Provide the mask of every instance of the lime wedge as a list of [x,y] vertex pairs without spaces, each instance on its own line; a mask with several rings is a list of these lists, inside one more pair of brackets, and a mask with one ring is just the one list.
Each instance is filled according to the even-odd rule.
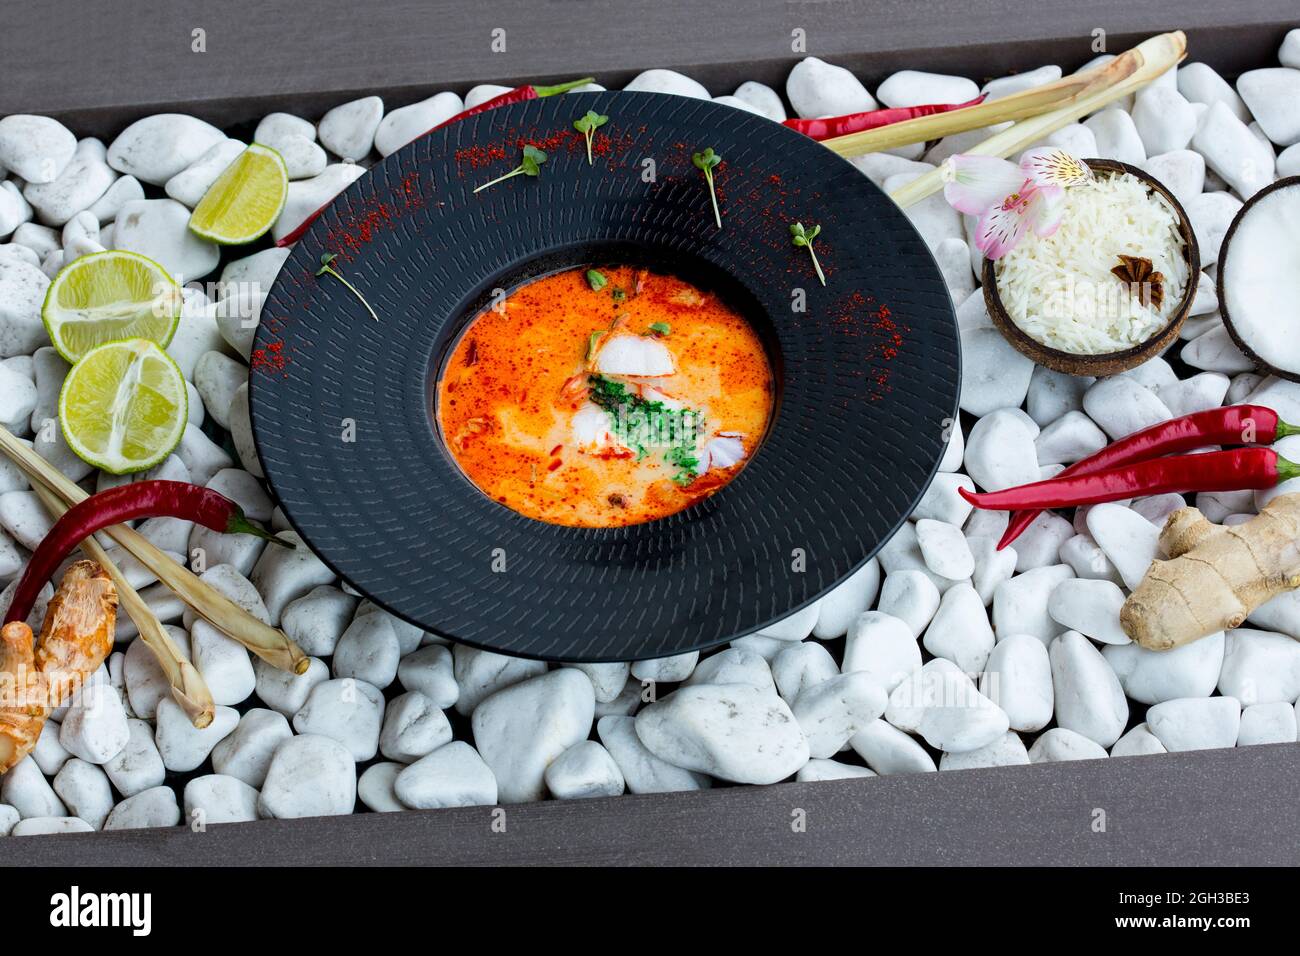
[[65,439],[76,454],[89,463],[112,474],[125,474],[145,470],[163,461],[181,439],[187,422],[188,400],[184,379],[176,363],[153,341],[138,338],[104,344],[88,352],[68,373],[59,397],[59,415]]
[[254,143],[241,153],[220,175],[204,195],[191,215],[189,227],[192,232],[212,242],[227,245],[248,243],[263,235],[275,222],[284,206],[287,196],[288,181],[287,168],[281,155],[272,148]]
[[98,345],[129,338],[146,338],[164,347],[171,341],[179,322],[183,301],[181,289],[161,265],[149,258],[128,251],[112,250],[82,256],[60,270],[48,289],[42,308],[42,318],[53,345],[66,360],[74,363]]

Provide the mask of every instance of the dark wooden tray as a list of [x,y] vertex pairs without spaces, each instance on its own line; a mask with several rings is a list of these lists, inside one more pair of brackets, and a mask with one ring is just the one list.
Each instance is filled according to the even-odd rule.
[[[472,3],[391,0],[363,5],[343,0],[281,5],[239,0],[204,6],[136,0],[49,0],[9,7],[0,36],[0,111],[56,114],[79,133],[109,137],[138,116],[176,108],[222,124],[252,122],[273,108],[314,116],[351,96],[380,92],[391,109],[449,87],[462,92],[478,82],[545,82],[591,73],[611,87],[650,67],[679,68],[722,95],[749,78],[781,87],[798,54],[791,51],[792,30],[806,31],[808,52],[851,68],[870,83],[902,67],[990,77],[1055,62],[1069,70],[1093,56],[1099,28],[1111,53],[1153,33],[1182,28],[1189,36],[1189,60],[1204,60],[1226,75],[1270,64],[1287,29],[1300,25],[1294,0],[1169,0],[1141,5],[1127,0],[985,0],[976,6],[959,0],[659,0],[655,3],[506,0]],[[198,835],[181,828],[4,840],[0,865],[591,864],[1197,865],[1300,864],[1300,824],[1293,807],[1294,781],[1300,777],[1300,745],[1280,745],[1099,761],[507,807],[507,833],[492,832],[490,807],[215,826]],[[506,52],[493,54],[489,47],[494,29],[505,29]],[[192,52],[194,30],[205,30],[206,53]],[[797,810],[804,813],[805,832],[791,827]]]

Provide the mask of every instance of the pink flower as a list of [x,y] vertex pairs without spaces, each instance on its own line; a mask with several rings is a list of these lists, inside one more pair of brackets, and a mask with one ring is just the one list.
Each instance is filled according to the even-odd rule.
[[1004,159],[973,154],[955,154],[944,164],[945,198],[957,211],[979,217],[974,241],[977,248],[989,259],[1001,258],[1016,245],[1030,228],[1041,237],[1051,236],[1059,227],[1064,209],[1064,188],[1090,181],[1093,175],[1087,165],[1060,149],[1040,148],[1024,152],[1018,166]]

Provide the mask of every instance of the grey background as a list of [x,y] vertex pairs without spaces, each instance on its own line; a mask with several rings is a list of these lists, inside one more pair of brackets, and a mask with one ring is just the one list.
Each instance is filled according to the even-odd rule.
[[[424,0],[315,0],[311,3],[49,0],[6,6],[0,26],[0,111],[58,114],[79,133],[110,136],[132,118],[175,107],[224,124],[254,121],[273,107],[313,116],[353,95],[381,92],[391,109],[448,87],[463,92],[478,82],[547,82],[590,73],[614,87],[647,67],[680,68],[722,95],[747,78],[781,86],[791,64],[790,30],[807,30],[808,52],[850,67],[870,83],[898,68],[947,70],[984,78],[1055,62],[1069,70],[1092,56],[1092,30],[1102,29],[1113,53],[1152,33],[1181,28],[1189,34],[1189,59],[1207,61],[1226,74],[1269,64],[1287,28],[1300,25],[1296,0],[1193,0],[1140,4],[1127,0],[938,0],[770,0],[594,2],[547,0],[441,3]],[[1151,757],[506,807],[504,833],[493,833],[491,807],[216,826],[201,834],[182,829],[9,839],[0,844],[0,865],[501,864],[749,864],[1094,865],[1300,864],[1300,826],[1294,808],[1300,746],[1286,744]],[[489,32],[506,29],[507,53],[488,53]],[[192,29],[206,29],[207,53],[192,53]],[[802,809],[807,831],[794,832],[790,823]]]

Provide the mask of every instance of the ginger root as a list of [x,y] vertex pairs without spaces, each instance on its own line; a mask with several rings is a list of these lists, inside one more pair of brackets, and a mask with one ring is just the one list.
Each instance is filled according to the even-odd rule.
[[1170,560],[1155,560],[1121,609],[1120,622],[1125,633],[1142,647],[1157,650],[1173,649],[1222,630],[1239,627],[1253,610],[1277,595],[1300,587],[1300,494],[1286,494],[1273,499],[1253,520],[1228,528],[1210,523],[1197,508],[1186,507],[1168,516],[1159,544]]
[[117,601],[116,591],[106,571],[97,563],[79,560],[69,567],[47,609],[40,636],[34,641],[30,628],[23,622],[11,622],[0,631],[0,775],[26,757],[35,745],[48,715],[88,681],[111,652],[114,639]]

